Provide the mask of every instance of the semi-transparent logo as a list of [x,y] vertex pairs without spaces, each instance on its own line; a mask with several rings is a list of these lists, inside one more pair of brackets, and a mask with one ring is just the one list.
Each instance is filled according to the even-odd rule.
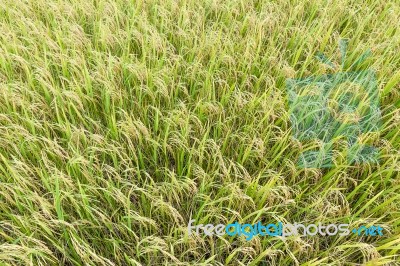
[[[348,164],[373,163],[378,162],[379,151],[376,147],[359,143],[359,138],[366,133],[379,131],[381,117],[379,103],[376,73],[371,69],[358,71],[339,72],[320,76],[314,76],[298,79],[288,79],[286,82],[293,136],[303,143],[309,141],[319,140],[318,149],[307,150],[300,154],[297,165],[301,168],[325,168],[333,166],[332,158],[333,154],[332,150],[335,138],[345,138],[347,142],[347,160]],[[340,45],[342,56],[342,68],[346,53],[347,41],[341,40]],[[370,54],[369,50],[359,58],[353,65],[360,63]],[[321,54],[319,58],[328,64],[333,65]]]

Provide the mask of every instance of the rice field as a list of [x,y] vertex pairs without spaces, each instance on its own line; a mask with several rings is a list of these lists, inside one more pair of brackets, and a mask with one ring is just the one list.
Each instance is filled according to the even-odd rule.
[[[351,0],[272,1],[250,0],[0,0],[0,265],[356,265],[400,265],[400,5],[398,0]],[[294,137],[285,82],[290,79],[333,74],[342,71],[360,71],[372,68],[376,72],[381,118],[380,131],[359,137],[379,148],[379,163],[349,164],[346,160],[346,140],[335,139],[332,168],[300,168],[297,163],[300,154],[319,145],[318,141],[302,142]],[[384,228],[384,236],[327,236],[255,237],[248,241],[243,237],[188,235],[188,223],[192,218],[199,224],[255,223],[259,222],[345,223],[355,226],[378,224]],[[346,60],[342,63],[339,42],[344,39],[348,40]],[[353,63],[369,49],[372,53],[355,67]],[[323,53],[330,64],[316,58],[317,53]]]

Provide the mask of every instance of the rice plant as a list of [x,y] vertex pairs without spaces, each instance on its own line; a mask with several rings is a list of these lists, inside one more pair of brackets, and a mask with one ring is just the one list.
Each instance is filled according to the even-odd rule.
[[[400,265],[400,254],[400,6],[397,0],[279,1],[244,0],[0,0],[0,265]],[[359,142],[374,145],[379,151],[379,161],[349,162],[347,141],[336,134],[331,145],[332,162],[328,167],[298,167],[300,155],[322,146],[318,138],[304,142],[294,137],[294,125],[291,119],[286,80],[334,75],[339,68],[348,71],[374,70],[381,114],[379,131],[357,136]],[[255,237],[248,242],[244,237],[187,235],[187,225],[192,218],[199,224],[275,222],[346,223],[355,226],[378,224],[384,228],[384,236],[329,236]],[[338,42],[348,39],[347,55],[342,63]],[[339,91],[331,109],[336,111],[342,100]],[[361,57],[369,48],[372,52],[368,58]],[[327,60],[318,60],[318,53],[323,53]]]

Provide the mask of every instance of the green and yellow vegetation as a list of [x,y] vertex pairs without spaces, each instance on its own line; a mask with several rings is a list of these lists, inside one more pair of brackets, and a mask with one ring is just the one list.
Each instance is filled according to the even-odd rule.
[[[400,265],[400,70],[400,5],[398,0],[337,0],[293,0],[271,1],[248,0],[0,0],[0,265],[311,265]],[[324,169],[300,169],[295,165],[299,154],[314,144],[301,143],[292,137],[285,86],[286,78],[335,73],[340,65],[333,69],[315,59],[316,52],[323,52],[333,62],[341,62],[337,42],[344,37],[350,40],[345,69],[351,69],[352,62],[370,48],[373,54],[357,67],[376,69],[382,115],[382,131],[364,138],[374,141],[381,151],[380,164],[348,165],[344,159],[343,142],[338,140],[334,161],[335,167]],[[187,236],[187,224],[191,217],[199,223],[266,222],[348,223],[353,226],[379,224],[385,228],[384,237],[349,236],[315,237],[255,237],[250,242],[241,237]]]

